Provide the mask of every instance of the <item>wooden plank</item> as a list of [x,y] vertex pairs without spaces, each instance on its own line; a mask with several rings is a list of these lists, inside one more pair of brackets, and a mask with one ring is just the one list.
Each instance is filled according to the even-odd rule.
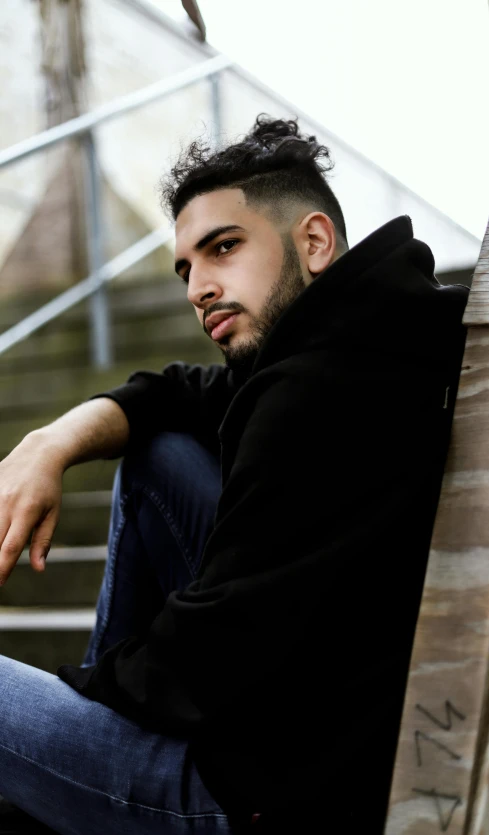
[[412,655],[385,830],[385,835],[434,835],[441,832],[458,835],[489,835],[489,820],[487,814],[489,782],[489,362],[489,223],[463,321],[469,326],[450,445],[435,524]]
[[466,326],[489,325],[489,223],[488,223],[481,250],[480,256],[475,270],[470,293],[463,321]]

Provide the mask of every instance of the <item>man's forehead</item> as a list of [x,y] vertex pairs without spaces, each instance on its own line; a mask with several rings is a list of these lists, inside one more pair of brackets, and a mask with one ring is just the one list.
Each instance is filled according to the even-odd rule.
[[213,227],[233,225],[244,225],[245,216],[249,216],[250,210],[246,205],[245,196],[241,189],[222,189],[196,196],[189,201],[180,212],[176,220],[175,231],[177,243],[183,247],[192,246],[205,235],[208,230]]

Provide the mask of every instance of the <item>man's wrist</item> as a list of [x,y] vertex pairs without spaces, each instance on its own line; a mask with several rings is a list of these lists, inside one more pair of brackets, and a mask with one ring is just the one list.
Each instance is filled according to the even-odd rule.
[[50,460],[57,464],[64,471],[70,466],[73,455],[73,449],[68,449],[66,445],[55,431],[49,425],[32,431],[25,436],[21,443],[25,449],[29,449],[34,453],[41,452],[50,456]]
[[129,422],[122,408],[110,398],[102,397],[80,404],[48,425],[35,430],[26,436],[24,446],[36,450],[41,448],[43,452],[48,449],[62,467],[63,471],[76,464],[122,454],[129,440]]

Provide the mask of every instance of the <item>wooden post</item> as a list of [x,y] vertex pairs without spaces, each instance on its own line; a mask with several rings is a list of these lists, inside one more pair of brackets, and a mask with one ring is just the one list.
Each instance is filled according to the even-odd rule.
[[443,831],[453,835],[488,835],[489,831],[489,406],[489,228],[488,224],[464,317],[468,332],[449,450],[433,534],[411,661],[385,831],[385,835],[434,835]]
[[[42,68],[45,81],[45,107],[47,127],[52,127],[80,115],[86,110],[86,69],[82,22],[82,0],[39,0],[41,20]],[[64,179],[64,188],[69,190],[70,239],[67,243],[71,253],[71,275],[75,281],[87,276],[89,267],[87,248],[85,177],[86,162],[80,140],[72,140],[55,149],[52,154],[56,170],[55,177]]]
[[47,127],[55,126],[76,117],[85,109],[84,86],[86,68],[84,53],[84,45],[81,24],[81,0],[40,0],[42,56],[42,69],[45,81],[45,97],[47,120]]

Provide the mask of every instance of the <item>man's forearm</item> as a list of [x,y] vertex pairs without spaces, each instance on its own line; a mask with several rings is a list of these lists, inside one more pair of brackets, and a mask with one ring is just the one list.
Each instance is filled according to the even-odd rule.
[[65,470],[75,464],[98,459],[122,455],[129,439],[129,423],[122,408],[112,399],[105,397],[100,397],[77,406],[50,424],[31,433],[26,437],[25,441],[48,444],[59,458]]

